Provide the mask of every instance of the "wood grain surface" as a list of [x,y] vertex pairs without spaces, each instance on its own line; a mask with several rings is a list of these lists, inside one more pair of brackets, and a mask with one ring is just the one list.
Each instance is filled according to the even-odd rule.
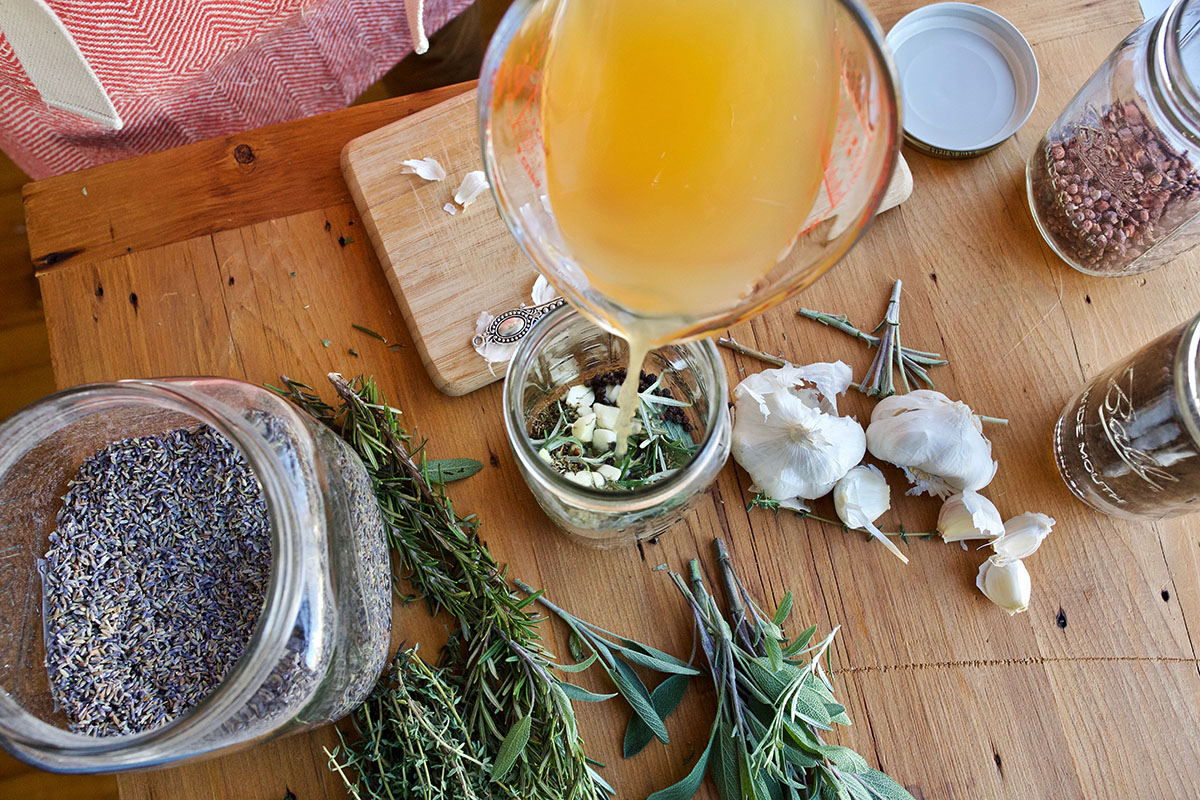
[[[445,211],[467,172],[482,169],[474,91],[466,93],[348,142],[340,158],[347,184],[430,378],[438,389],[455,397],[478,389],[504,376],[503,366],[492,372],[470,344],[478,316],[485,311],[494,316],[532,301],[529,293],[537,273],[506,227],[489,193],[480,196],[474,203],[452,215]],[[400,160],[433,157],[448,171],[445,180],[432,182],[400,171]]]
[[[344,185],[335,180],[339,148],[365,130],[355,111],[209,143],[32,185],[26,196],[34,255],[76,252],[40,272],[58,384],[204,372],[263,382],[284,373],[316,383],[327,370],[374,373],[439,456],[475,456],[489,466],[452,489],[457,509],[479,513],[488,545],[518,575],[599,623],[677,653],[689,651],[689,625],[676,590],[653,567],[708,555],[712,537],[725,536],[751,590],[766,604],[795,591],[794,625],[841,626],[833,657],[839,695],[855,724],[839,737],[924,799],[1195,798],[1200,779],[1200,672],[1190,629],[1200,630],[1200,527],[1194,518],[1160,524],[1133,524],[1104,517],[1073,500],[1057,475],[1050,454],[1050,430],[1064,402],[1088,376],[1200,310],[1200,255],[1191,254],[1158,271],[1124,280],[1089,279],[1056,260],[1035,232],[1024,203],[1023,160],[1055,114],[1107,53],[1140,19],[1134,0],[988,0],[1030,37],[1042,70],[1042,94],[1033,117],[1015,139],[976,161],[946,162],[908,153],[917,188],[908,203],[879,219],[843,263],[802,296],[801,303],[872,325],[881,315],[892,279],[906,282],[902,315],[907,344],[946,353],[952,363],[933,374],[940,388],[983,413],[1011,418],[1010,427],[991,432],[1001,471],[987,492],[1006,516],[1033,509],[1058,518],[1056,530],[1029,563],[1035,587],[1030,612],[1010,619],[973,587],[981,555],[934,541],[913,541],[907,568],[862,537],[784,515],[744,511],[748,478],[731,463],[699,508],[659,541],[639,549],[593,552],[566,542],[539,511],[517,473],[502,430],[499,385],[453,399],[434,390],[406,328]],[[216,798],[279,800],[289,787],[300,800],[344,796],[321,751],[337,738],[329,727],[201,763],[120,778],[124,800]],[[613,703],[579,709],[588,748],[625,798],[640,798],[684,775],[708,731],[713,693],[693,688],[669,726],[673,744],[622,762],[618,744],[628,712]],[[796,317],[793,302],[732,331],[739,340],[797,361],[844,358],[860,375],[871,355],[845,336]],[[927,531],[936,518],[936,501],[898,497],[886,524]],[[413,641],[434,629],[417,605],[396,611],[394,638]],[[400,100],[369,112],[380,125],[443,96]],[[245,176],[230,164],[237,141],[255,141],[256,173]],[[871,2],[885,28],[917,4],[912,0]],[[395,351],[351,328],[357,322],[409,346]],[[761,367],[740,358],[728,358],[731,379]],[[850,396],[847,409],[865,419],[870,404]]]

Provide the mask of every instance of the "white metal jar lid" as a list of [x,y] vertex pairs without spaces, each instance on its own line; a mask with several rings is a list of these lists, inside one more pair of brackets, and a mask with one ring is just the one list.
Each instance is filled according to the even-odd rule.
[[911,146],[933,155],[948,158],[970,158],[992,150],[1019,130],[1033,109],[1038,95],[1039,75],[1036,59],[1027,39],[1009,21],[989,9],[963,2],[942,2],[916,9],[897,22],[886,37],[894,58],[900,83],[905,137]]

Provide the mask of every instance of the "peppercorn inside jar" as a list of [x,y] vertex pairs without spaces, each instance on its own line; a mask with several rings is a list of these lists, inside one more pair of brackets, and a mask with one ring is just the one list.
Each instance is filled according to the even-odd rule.
[[1027,166],[1027,186],[1032,214],[1043,237],[1065,262],[1085,273],[1106,276],[1137,274],[1162,265],[1200,242],[1200,167],[1194,158],[1200,139],[1200,111],[1189,101],[1196,91],[1180,53],[1196,46],[1180,29],[1200,23],[1200,7],[1190,0],[1175,3],[1162,17],[1147,22],[1122,42],[1064,110],[1032,153]]
[[274,394],[249,384],[217,378],[130,381],[79,387],[44,398],[0,425],[0,641],[0,745],[30,763],[54,771],[104,772],[164,765],[338,719],[364,700],[386,662],[390,642],[391,574],[382,516],[364,466],[334,433]]

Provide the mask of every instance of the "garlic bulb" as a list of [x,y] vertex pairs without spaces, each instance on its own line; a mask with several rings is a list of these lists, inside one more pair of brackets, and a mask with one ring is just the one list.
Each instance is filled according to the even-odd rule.
[[1002,536],[990,543],[998,558],[1012,560],[1023,559],[1033,554],[1050,532],[1056,521],[1047,515],[1034,512],[1026,512],[1005,522]]
[[877,467],[869,465],[860,465],[853,468],[837,482],[832,493],[837,515],[850,529],[865,530],[885,545],[901,561],[908,564],[908,559],[898,547],[874,525],[875,521],[890,508],[890,489],[883,475]]
[[748,376],[734,390],[736,410],[732,447],[734,458],[750,475],[755,484],[772,499],[783,501],[819,498],[830,492],[838,481],[864,457],[867,440],[861,425],[851,418],[837,416],[836,395],[846,390],[852,379],[851,367],[840,361],[835,363],[819,363],[801,367],[789,365]]
[[873,456],[901,467],[914,487],[908,494],[930,493],[945,497],[958,491],[983,489],[991,480],[998,466],[991,456],[991,444],[983,435],[981,422],[968,406],[933,390],[916,390],[904,395],[894,395],[879,402],[875,408],[867,432],[868,448]]
[[952,496],[943,503],[939,514],[936,528],[945,542],[955,542],[972,539],[994,539],[1005,533],[1005,527],[999,512],[991,501],[976,492],[967,490]]
[[1012,615],[1026,611],[1029,604],[1031,593],[1031,581],[1029,573],[1022,561],[1004,559],[999,556],[994,555],[981,565],[976,582],[978,589],[991,601]]

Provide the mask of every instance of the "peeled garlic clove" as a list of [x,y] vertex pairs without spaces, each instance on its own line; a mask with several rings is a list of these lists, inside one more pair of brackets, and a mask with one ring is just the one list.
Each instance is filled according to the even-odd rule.
[[592,408],[593,413],[597,415],[597,426],[615,431],[619,415],[619,409],[613,406],[596,403]]
[[401,174],[414,174],[427,181],[442,181],[446,176],[445,168],[433,157],[427,157],[422,159],[409,159],[401,162]]
[[589,487],[593,487],[593,482],[590,471],[585,471],[570,472],[564,473],[563,477],[572,482],[580,486]]
[[1047,515],[1035,512],[1026,512],[1003,523],[1003,536],[990,543],[997,557],[1014,560],[1023,559],[1033,554],[1048,535],[1056,521]]
[[601,488],[605,485],[606,481],[604,476],[597,472],[588,473],[591,481],[591,485],[595,488]]
[[544,447],[538,450],[537,454],[538,458],[548,465],[552,464],[552,454]]
[[594,430],[591,443],[596,449],[604,451],[613,448],[615,445],[617,437],[614,431],[601,427],[596,427]]
[[890,488],[880,470],[872,465],[860,465],[853,468],[838,481],[833,491],[835,509],[839,518],[851,529],[866,530],[875,538],[883,543],[893,554],[907,564],[908,559],[894,542],[880,531],[873,523],[890,508]]
[[571,429],[573,437],[585,444],[592,442],[593,437],[596,424],[596,415],[593,413],[587,413],[582,416],[573,423]]
[[968,490],[952,496],[945,501],[940,510],[936,527],[945,542],[954,542],[977,539],[994,539],[1005,533],[1005,526],[997,509],[989,499],[973,491]]
[[985,487],[994,476],[997,466],[991,455],[991,443],[984,437],[980,420],[966,404],[951,400],[939,392],[928,390],[916,390],[904,395],[894,395],[879,402],[873,411],[867,434],[868,448],[872,455],[902,468],[915,487],[908,494],[930,493],[945,497],[958,491],[977,491]]
[[467,173],[454,196],[453,200],[464,208],[468,206],[484,191],[489,188],[484,171],[476,170]]
[[576,385],[569,388],[564,401],[568,407],[579,409],[592,406],[595,397],[592,389],[584,385]]
[[1012,615],[1026,611],[1031,597],[1031,579],[1028,571],[1022,561],[1006,559],[994,554],[981,565],[976,582],[978,588],[988,599]]
[[615,482],[621,478],[622,470],[612,465],[602,464],[596,468],[596,472],[601,475],[607,480],[611,482]]

